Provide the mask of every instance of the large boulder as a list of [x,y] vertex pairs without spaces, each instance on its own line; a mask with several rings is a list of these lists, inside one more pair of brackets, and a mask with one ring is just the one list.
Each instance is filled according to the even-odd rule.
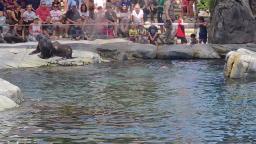
[[0,111],[11,108],[16,107],[23,101],[23,96],[21,92],[20,88],[0,78]]
[[255,0],[215,0],[215,4],[211,15],[211,22],[209,32],[209,42],[212,43],[225,44],[229,44],[234,43],[232,44],[245,43],[256,43],[256,21],[255,17],[256,15],[255,11],[256,7]]
[[201,45],[197,44],[199,45],[166,45],[162,47],[159,47],[157,51],[157,58],[160,59],[219,59],[220,57],[218,53],[210,46],[212,45]]
[[241,48],[236,51],[232,51],[227,54],[226,59],[226,63],[224,69],[224,73],[226,77],[231,78],[244,78],[248,76],[253,77],[255,77],[256,75],[256,52],[251,51],[246,49]]

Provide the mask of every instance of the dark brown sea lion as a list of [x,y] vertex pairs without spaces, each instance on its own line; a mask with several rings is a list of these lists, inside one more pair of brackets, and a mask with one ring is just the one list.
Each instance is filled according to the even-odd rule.
[[46,35],[41,34],[36,37],[36,38],[38,42],[38,44],[36,50],[32,51],[29,55],[36,54],[36,53],[40,53],[39,57],[43,59],[46,59],[51,57],[54,56],[55,50],[51,41]]
[[60,44],[60,43],[56,41],[52,43],[55,50],[54,55],[57,56],[69,59],[73,58],[72,57],[72,48],[68,45],[64,44]]

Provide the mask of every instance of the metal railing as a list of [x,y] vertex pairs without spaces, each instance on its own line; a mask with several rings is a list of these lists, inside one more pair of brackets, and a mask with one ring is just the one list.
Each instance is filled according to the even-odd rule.
[[[112,36],[110,33],[110,31],[107,31],[108,27],[112,27],[112,30],[116,32],[114,33],[117,34],[120,29],[121,26],[127,26],[128,29],[130,24],[131,23],[115,23],[105,22],[101,23],[90,23],[70,24],[37,24],[43,27],[46,26],[51,26],[55,27],[57,26],[62,29],[60,33],[57,35],[65,35],[65,32],[62,31],[70,31],[70,27],[75,26],[76,26],[80,27],[83,32],[87,35],[94,35],[97,39],[98,37],[103,38],[112,38]],[[5,25],[0,25],[0,26],[5,27],[4,34],[7,33],[8,29],[11,27],[15,28],[19,27],[23,27],[22,29],[24,34],[23,37],[24,39],[29,35],[28,28],[30,25],[24,25],[26,24],[21,25],[17,24],[15,25],[3,24]],[[182,23],[183,26],[184,24],[185,29],[193,29],[194,32],[196,32],[197,26],[200,24],[198,23]],[[152,24],[156,26],[161,27],[164,29],[164,23],[150,23],[148,24],[141,24],[139,25],[143,25],[146,30]],[[173,30],[174,29],[178,26],[178,23],[172,23]],[[164,32],[159,30],[159,33]],[[54,32],[56,29],[57,28],[54,28]],[[70,38],[70,35],[67,37]]]

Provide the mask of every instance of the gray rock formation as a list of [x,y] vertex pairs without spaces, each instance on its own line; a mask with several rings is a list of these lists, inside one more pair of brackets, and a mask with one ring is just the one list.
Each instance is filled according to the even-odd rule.
[[256,43],[256,18],[255,20],[256,12],[256,4],[255,0],[215,0],[215,4],[211,17],[211,22],[209,30],[209,43],[227,44],[252,43]]
[[226,58],[226,62],[225,66],[224,71],[225,76],[229,78],[239,78],[252,77],[256,78],[256,52],[251,51],[246,49],[241,48],[236,51],[232,51],[227,54]]
[[20,88],[0,78],[0,111],[11,108],[16,107],[23,101],[23,96],[21,92]]
[[256,17],[256,1],[254,0],[249,0],[249,3],[252,10],[253,15]]
[[97,53],[89,52],[91,51],[74,50],[73,53],[73,57],[75,58],[69,59],[64,59],[60,57],[54,57],[47,59],[42,59],[40,58],[36,55],[28,55],[32,50],[33,49],[19,48],[3,48],[5,49],[0,49],[0,68],[11,68],[30,67],[36,67],[53,65],[66,66],[81,66],[92,63],[98,63],[102,62],[100,57]]
[[160,59],[219,59],[220,57],[218,53],[209,45],[165,45],[167,46],[160,47],[157,52],[157,58]]
[[145,59],[155,59],[156,57],[156,53],[157,47],[153,45],[147,44],[141,44],[129,42],[119,42],[117,43],[111,43],[103,44],[97,47],[97,52],[104,58],[106,58],[112,60],[129,60],[138,58]]

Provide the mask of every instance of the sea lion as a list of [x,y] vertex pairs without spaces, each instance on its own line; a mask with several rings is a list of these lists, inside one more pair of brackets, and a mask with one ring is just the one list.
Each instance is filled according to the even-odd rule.
[[36,54],[36,53],[40,53],[39,57],[43,59],[46,59],[51,57],[54,56],[55,50],[51,41],[46,35],[40,34],[37,36],[36,37],[37,42],[38,40],[38,44],[36,50],[32,51],[29,55]]
[[54,55],[57,56],[64,58],[71,59],[72,57],[72,49],[69,45],[61,44],[58,42],[56,41],[52,43],[54,47],[55,50]]

